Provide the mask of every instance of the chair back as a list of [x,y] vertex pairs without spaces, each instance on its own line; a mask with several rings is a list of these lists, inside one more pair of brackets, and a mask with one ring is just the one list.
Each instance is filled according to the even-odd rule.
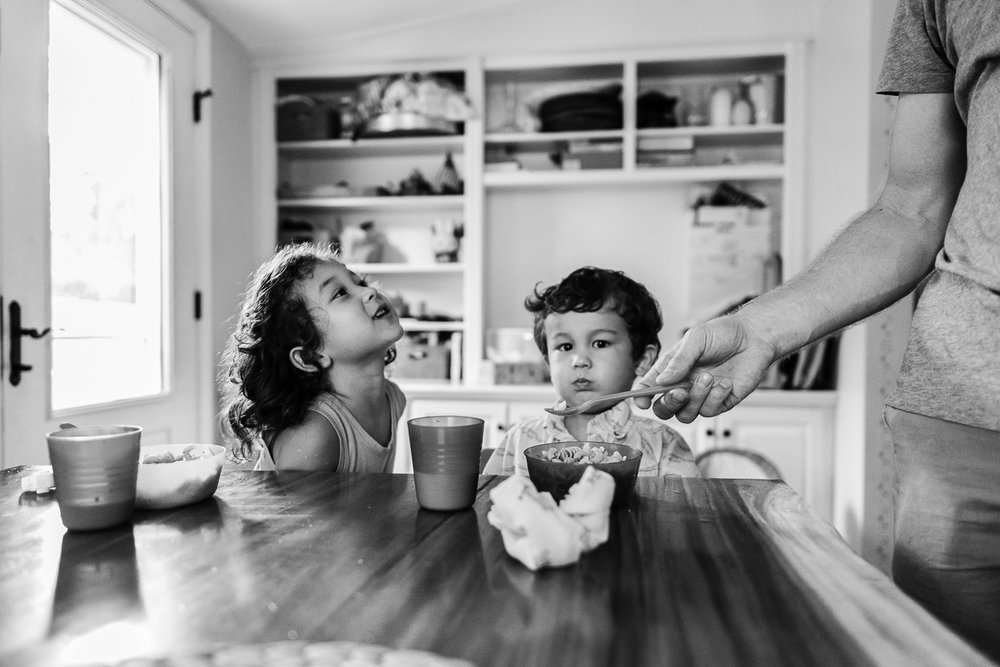
[[709,449],[697,455],[695,461],[703,477],[714,478],[769,479],[783,479],[780,470],[772,461],[762,454],[753,450],[731,447]]

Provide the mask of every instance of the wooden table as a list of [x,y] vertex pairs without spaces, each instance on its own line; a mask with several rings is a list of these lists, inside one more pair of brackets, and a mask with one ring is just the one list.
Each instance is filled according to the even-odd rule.
[[474,509],[442,514],[418,509],[410,475],[225,472],[215,498],[186,508],[136,514],[132,525],[90,533],[65,532],[54,499],[20,493],[21,468],[0,471],[0,665],[116,664],[132,656],[211,657],[225,648],[300,650],[310,645],[350,639],[396,650],[419,649],[481,665],[972,665],[989,663],[897,590],[886,577],[852,553],[841,537],[782,482],[640,478],[632,504],[613,511],[610,541],[569,568],[531,572],[505,554],[499,532],[487,523],[488,491],[503,478],[483,477]]

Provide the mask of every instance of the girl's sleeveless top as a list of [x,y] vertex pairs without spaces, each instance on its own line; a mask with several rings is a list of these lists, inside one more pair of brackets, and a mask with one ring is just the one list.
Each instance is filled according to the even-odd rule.
[[[397,428],[406,404],[405,396],[398,386],[390,380],[386,380],[385,389],[389,403],[391,426],[389,442],[384,446],[379,443],[368,434],[338,397],[331,393],[323,393],[316,398],[308,409],[321,415],[329,422],[339,437],[341,448],[340,460],[337,472],[391,472],[393,467],[397,437]],[[262,447],[253,470],[272,471],[276,468],[268,447]]]

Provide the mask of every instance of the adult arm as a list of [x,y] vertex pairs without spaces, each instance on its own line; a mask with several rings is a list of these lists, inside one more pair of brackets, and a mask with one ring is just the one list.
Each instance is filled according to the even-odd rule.
[[339,465],[341,445],[339,436],[328,420],[318,413],[307,410],[304,420],[300,423],[282,430],[276,435],[272,446],[273,458],[277,470],[321,470],[336,471]]
[[[965,175],[965,128],[950,94],[900,94],[893,129],[886,183],[872,207],[850,222],[803,272],[735,312],[692,328],[679,342],[665,352],[636,384],[673,383],[690,378],[694,383],[689,391],[674,390],[653,403],[654,411],[660,418],[676,417],[687,424],[699,415],[711,417],[734,407],[758,386],[772,363],[812,342],[887,307],[911,291],[932,268]],[[642,408],[648,406],[648,399],[635,399]]]

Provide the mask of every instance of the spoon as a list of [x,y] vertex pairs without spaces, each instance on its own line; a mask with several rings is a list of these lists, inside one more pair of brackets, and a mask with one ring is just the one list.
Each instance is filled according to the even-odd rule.
[[548,412],[557,416],[567,416],[590,412],[598,412],[608,408],[627,398],[660,394],[667,392],[673,389],[688,389],[692,386],[690,381],[669,385],[658,385],[601,396],[586,401],[580,404],[559,409],[553,408],[544,408]]

